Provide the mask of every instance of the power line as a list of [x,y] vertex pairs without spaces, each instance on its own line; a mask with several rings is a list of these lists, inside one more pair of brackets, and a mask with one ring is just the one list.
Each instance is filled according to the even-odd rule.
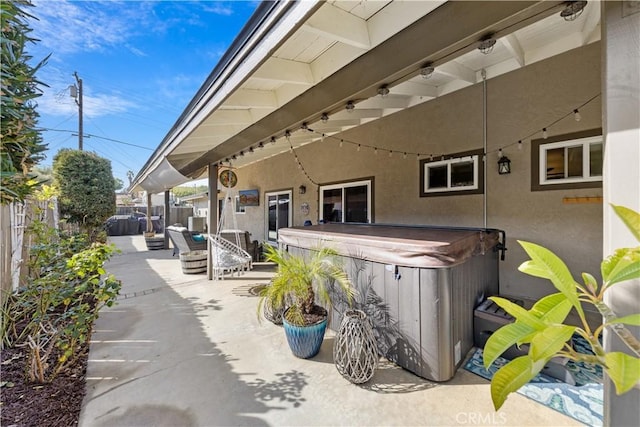
[[[150,151],[154,149],[146,147],[126,142],[89,133],[84,133],[83,136],[89,138],[95,138],[109,141],[138,148],[143,149]],[[64,132],[72,133],[77,133],[76,131],[60,129],[44,128],[37,129],[41,131]]]

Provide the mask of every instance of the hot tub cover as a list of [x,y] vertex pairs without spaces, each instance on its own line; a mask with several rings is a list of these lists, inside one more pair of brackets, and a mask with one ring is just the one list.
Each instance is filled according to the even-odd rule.
[[429,268],[444,268],[461,264],[471,257],[493,249],[499,242],[500,231],[492,229],[470,229],[369,224],[341,224],[323,224],[311,226],[286,228],[280,229],[278,233],[278,242],[284,245],[310,249],[329,247],[335,250],[341,255],[387,264],[410,267]]

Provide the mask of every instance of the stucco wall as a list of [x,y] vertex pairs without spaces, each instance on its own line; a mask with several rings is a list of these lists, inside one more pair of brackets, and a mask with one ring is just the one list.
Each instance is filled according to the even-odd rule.
[[[602,196],[602,189],[531,191],[531,139],[541,138],[541,133],[525,138],[555,121],[600,92],[600,43],[595,43],[487,81],[487,226],[505,230],[508,238],[507,260],[500,264],[500,286],[502,294],[528,298],[537,298],[553,290],[551,285],[518,272],[517,267],[527,258],[515,240],[528,240],[547,246],[564,259],[577,278],[583,270],[597,275],[602,254],[602,203],[564,204],[563,197]],[[327,139],[299,148],[296,153],[312,180],[322,184],[373,177],[373,219],[378,223],[426,224],[460,226],[483,226],[483,195],[419,197],[419,163],[414,155],[404,160],[400,154],[375,153],[364,147],[359,153],[354,145],[345,143],[341,149],[338,139]],[[479,149],[483,147],[483,84],[473,86],[353,129],[338,136],[348,141],[376,146],[400,152],[406,151],[437,155]],[[238,225],[252,233],[254,239],[264,240],[264,192],[292,189],[294,225],[302,225],[307,218],[316,223],[318,218],[318,188],[307,180],[289,152],[237,170],[240,189],[260,189],[260,207],[248,207],[246,214],[238,216]],[[576,132],[601,127],[601,104],[598,98],[580,110],[583,119],[578,123],[570,116],[548,128],[549,136]],[[497,151],[500,147],[511,160],[512,174],[502,176],[497,173]],[[310,214],[303,217],[299,208],[304,201],[310,205]],[[306,195],[297,194],[301,183],[307,187]],[[521,138],[523,142],[520,150],[517,143]]]

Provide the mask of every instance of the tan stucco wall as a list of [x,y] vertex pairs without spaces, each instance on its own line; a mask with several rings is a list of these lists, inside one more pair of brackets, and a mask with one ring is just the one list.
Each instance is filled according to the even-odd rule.
[[[600,43],[595,43],[487,81],[487,131],[488,139],[487,170],[487,226],[505,230],[508,238],[507,260],[500,264],[501,294],[536,299],[554,289],[543,280],[535,279],[518,272],[517,267],[527,258],[515,239],[532,241],[548,247],[565,259],[577,278],[583,270],[597,275],[602,254],[602,207],[601,203],[579,204],[563,204],[563,197],[602,196],[602,189],[531,191],[530,138],[525,138],[555,121],[600,92]],[[373,177],[374,223],[424,224],[480,227],[484,225],[482,195],[419,197],[419,163],[414,155],[404,160],[400,153],[405,151],[429,154],[453,153],[483,148],[483,84],[473,86],[353,129],[338,136],[348,141],[399,151],[390,158],[384,151],[376,155],[365,147],[359,153],[354,145],[346,143],[340,148],[338,139],[331,138],[299,148],[297,154],[307,173],[315,181],[322,184]],[[250,231],[254,239],[264,240],[264,192],[292,189],[295,226],[309,219],[316,223],[318,218],[318,190],[302,173],[289,152],[237,170],[240,189],[260,189],[260,207],[248,207],[246,214],[238,216],[238,226]],[[578,123],[570,116],[549,128],[549,136],[576,132],[601,127],[601,104],[598,98],[580,110],[583,119]],[[502,147],[512,162],[512,174],[502,176],[497,173],[497,150]],[[310,215],[302,216],[299,208],[304,201],[310,205]],[[297,194],[301,183],[307,187],[306,195]],[[517,147],[518,139],[523,139],[522,150]]]

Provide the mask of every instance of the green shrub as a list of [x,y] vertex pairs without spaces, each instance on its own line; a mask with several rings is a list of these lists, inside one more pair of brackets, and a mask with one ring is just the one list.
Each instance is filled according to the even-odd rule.
[[90,236],[93,242],[99,230],[103,230],[105,221],[116,212],[115,197],[115,183],[109,161],[90,152],[68,149],[62,149],[54,157],[53,171],[54,175],[54,183],[60,194],[58,200],[61,217],[68,222],[77,224]]
[[2,346],[28,346],[28,358],[26,370],[31,381],[43,383],[53,380],[59,372],[75,360],[82,345],[89,340],[92,326],[103,306],[113,306],[121,286],[120,282],[104,270],[104,264],[116,250],[114,246],[97,243],[90,244],[87,235],[64,235],[36,221],[31,229],[34,241],[29,262],[30,272],[26,285],[8,298],[3,309]]
[[1,41],[1,120],[0,169],[1,173],[0,202],[4,204],[14,201],[22,201],[33,192],[38,183],[31,171],[34,165],[44,158],[43,153],[46,147],[40,134],[36,129],[38,116],[34,99],[42,95],[35,74],[45,64],[46,59],[32,67],[28,63],[32,58],[26,51],[28,44],[36,41],[28,35],[32,30],[26,23],[27,19],[33,17],[24,10],[32,6],[31,2],[10,0],[0,2],[2,34]]

